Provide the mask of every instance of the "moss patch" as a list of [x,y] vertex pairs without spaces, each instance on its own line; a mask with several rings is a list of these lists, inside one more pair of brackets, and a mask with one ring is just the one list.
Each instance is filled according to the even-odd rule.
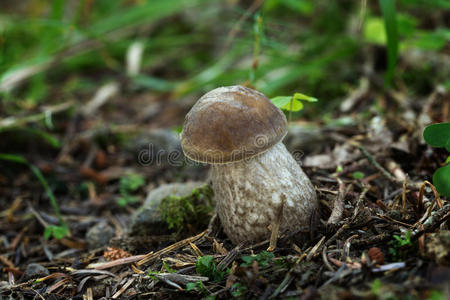
[[206,227],[211,217],[211,214],[214,209],[213,198],[213,190],[209,185],[205,185],[193,190],[191,194],[183,197],[171,195],[164,198],[159,205],[159,209],[163,219],[168,225],[169,229],[174,229],[178,235],[187,229],[188,225],[197,229]]

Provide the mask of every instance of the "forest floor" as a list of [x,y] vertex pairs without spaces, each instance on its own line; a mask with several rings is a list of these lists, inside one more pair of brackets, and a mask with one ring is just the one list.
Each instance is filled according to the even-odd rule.
[[[105,97],[97,96],[81,107],[71,102],[42,108],[34,115],[8,121],[28,124],[45,120],[48,111],[52,112],[52,125],[62,143],[58,148],[53,148],[48,139],[30,132],[14,132],[4,135],[2,143],[15,142],[9,148],[10,152],[27,154],[33,164],[14,157],[1,162],[0,190],[3,200],[0,216],[0,264],[3,270],[0,276],[0,297],[12,299],[138,299],[153,298],[174,299],[203,297],[220,299],[237,298],[360,299],[448,299],[450,295],[450,233],[449,229],[450,199],[438,195],[431,183],[432,174],[446,158],[446,151],[426,146],[421,134],[428,123],[449,121],[450,92],[438,88],[420,102],[412,100],[398,92],[384,90],[379,105],[384,114],[360,114],[380,92],[369,78],[342,103],[337,114],[326,123],[292,121],[290,133],[284,141],[290,152],[302,150],[301,165],[314,184],[320,203],[317,219],[309,232],[281,233],[274,251],[268,252],[269,241],[251,245],[232,245],[216,222],[211,231],[206,230],[213,211],[208,211],[206,220],[194,223],[184,218],[177,232],[134,234],[128,229],[131,216],[145,200],[147,192],[159,186],[174,182],[207,181],[208,167],[157,161],[143,164],[139,152],[149,146],[168,152],[179,147],[178,141],[165,136],[172,134],[196,99],[188,98],[178,101],[165,101],[164,97],[147,94]],[[58,237],[59,221],[51,206],[46,183],[51,187],[68,230]],[[44,176],[44,188],[36,173]],[[133,98],[124,102],[122,97]]]

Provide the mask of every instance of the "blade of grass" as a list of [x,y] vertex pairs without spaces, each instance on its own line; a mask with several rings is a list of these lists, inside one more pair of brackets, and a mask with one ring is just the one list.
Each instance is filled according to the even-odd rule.
[[50,145],[55,148],[59,148],[61,145],[58,139],[52,135],[42,130],[34,128],[28,127],[12,127],[4,129],[0,128],[0,132],[12,131],[13,132],[20,132],[22,131],[43,139],[46,142]]
[[63,219],[61,214],[59,208],[57,201],[45,178],[40,171],[36,166],[30,163],[23,157],[19,155],[14,154],[10,154],[0,153],[0,160],[8,161],[17,163],[25,165],[29,167],[32,172],[38,179],[46,192],[52,206],[56,214],[60,224],[63,228],[67,229],[67,233],[70,235],[67,225]]
[[395,0],[379,0],[380,5],[384,21],[387,39],[387,51],[388,55],[387,60],[387,71],[385,80],[387,85],[390,85],[392,81],[394,75],[397,62],[398,52],[398,41],[397,20],[396,13]]

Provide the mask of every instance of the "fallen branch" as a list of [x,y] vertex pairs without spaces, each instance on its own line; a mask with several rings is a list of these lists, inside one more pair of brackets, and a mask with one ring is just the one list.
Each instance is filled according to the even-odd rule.
[[433,232],[435,230],[443,223],[450,218],[450,204],[446,204],[444,207],[432,213],[430,217],[423,223],[423,229],[418,230],[418,229],[412,231],[411,238],[412,241],[416,240],[422,235],[425,233]]

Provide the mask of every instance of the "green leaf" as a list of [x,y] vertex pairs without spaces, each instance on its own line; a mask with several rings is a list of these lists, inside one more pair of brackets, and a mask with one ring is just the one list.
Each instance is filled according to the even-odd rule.
[[354,179],[363,179],[365,177],[364,173],[357,171],[352,174],[352,175]]
[[272,103],[277,107],[281,109],[283,106],[288,105],[292,98],[291,96],[278,96],[271,99]]
[[64,226],[54,226],[53,229],[53,235],[56,239],[60,239],[65,237],[67,235],[68,231],[68,229]]
[[383,22],[381,18],[374,17],[370,17],[365,21],[363,31],[364,38],[367,42],[379,45],[385,45],[387,40],[386,33],[384,27]]
[[119,197],[117,200],[117,204],[122,207],[128,206],[127,205],[128,203],[127,198],[123,197]]
[[384,21],[385,28],[387,39],[387,47],[388,57],[386,79],[386,83],[389,85],[391,82],[394,74],[397,61],[398,51],[398,37],[397,16],[395,4],[395,0],[379,0],[380,5]]
[[47,226],[44,231],[44,239],[47,240],[51,237],[52,233],[52,229],[51,226]]
[[300,93],[295,93],[293,97],[294,100],[299,100],[297,101],[304,100],[310,102],[317,102],[318,100],[319,99]]
[[215,263],[213,257],[214,256],[208,255],[207,256],[199,257],[196,264],[196,272],[200,274],[206,276],[211,273],[211,271],[214,267]]
[[197,283],[195,282],[190,282],[186,284],[186,291],[198,290],[197,289]]
[[221,281],[224,277],[226,273],[227,272],[221,271],[219,271],[215,262],[213,256],[209,255],[201,257],[198,257],[196,264],[196,269],[197,273],[203,276],[205,276],[216,281],[217,282]]
[[169,81],[162,79],[154,77],[143,75],[138,75],[132,78],[133,83],[140,87],[146,88],[154,91],[163,92],[171,91],[175,88],[175,84]]
[[443,30],[437,30],[433,32],[423,31],[417,31],[415,35],[406,41],[407,46],[411,45],[411,46],[425,50],[434,51],[438,51],[442,49],[448,43],[449,39],[448,34]]
[[68,235],[69,231],[67,227],[64,225],[60,226],[52,225],[51,225],[46,227],[44,233],[44,237],[45,239],[49,239],[52,235],[53,236],[57,239],[61,239]]
[[300,101],[317,102],[318,100],[319,99],[312,97],[300,93],[296,93],[292,96],[278,96],[271,99],[272,103],[279,108],[283,110],[297,112],[295,111],[299,111],[304,108],[303,107],[303,103]]
[[129,191],[135,191],[145,184],[145,179],[142,175],[138,174],[133,174],[133,173],[125,176],[121,178],[120,183],[120,188]]
[[33,128],[26,127],[21,129],[23,129],[23,130],[39,136],[49,143],[52,147],[57,148],[59,148],[61,145],[58,139],[50,134],[42,130],[37,129]]
[[274,258],[274,254],[271,252],[265,251],[263,251],[256,255],[244,256],[241,259],[245,262],[240,265],[243,266],[251,266],[251,265],[253,261],[257,261],[259,265],[259,266],[264,267],[268,266],[269,262]]
[[436,171],[433,176],[433,183],[436,189],[440,194],[445,196],[450,197],[450,164],[447,164],[447,165],[436,170]]
[[20,155],[10,154],[4,154],[0,153],[0,160],[2,160],[14,162],[24,164],[28,164],[27,160],[21,156]]
[[281,109],[289,111],[293,111],[294,112],[299,111],[303,109],[303,103],[299,101],[293,100],[292,99],[292,103],[290,102],[281,108]]
[[426,127],[423,133],[423,136],[425,140],[430,146],[435,147],[445,147],[449,152],[450,150],[450,123],[436,123],[438,124],[433,124]]
[[176,270],[172,269],[167,263],[168,262],[164,261],[162,263],[164,268],[168,271],[166,272],[172,273],[176,273]]
[[373,294],[378,295],[378,293],[382,285],[382,283],[380,279],[377,279],[373,281],[371,285],[371,290]]

